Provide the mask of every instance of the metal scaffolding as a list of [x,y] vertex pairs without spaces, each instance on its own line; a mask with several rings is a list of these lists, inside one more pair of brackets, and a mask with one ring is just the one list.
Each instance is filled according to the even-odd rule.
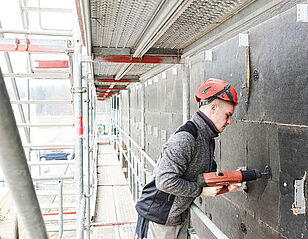
[[[235,29],[283,1],[279,0],[270,1],[262,8],[250,13],[236,22],[229,21],[228,26],[217,33],[213,30],[255,0],[236,0],[232,1],[214,0],[203,1],[193,0],[152,0],[120,1],[80,0],[72,1],[73,8],[47,7],[39,0],[36,5],[30,1],[17,0],[21,16],[22,28],[4,27],[0,24],[0,52],[4,52],[4,58],[8,71],[3,73],[3,78],[10,78],[12,85],[12,99],[8,100],[3,79],[0,79],[0,120],[5,123],[0,124],[0,130],[5,137],[0,138],[0,164],[5,176],[0,182],[7,183],[17,203],[18,211],[29,234],[41,238],[47,238],[47,232],[58,231],[58,239],[65,237],[66,229],[71,226],[77,238],[91,238],[91,221],[95,214],[98,146],[96,129],[97,125],[96,103],[104,100],[108,118],[108,132],[110,140],[119,154],[134,200],[140,196],[142,188],[151,176],[155,161],[144,151],[146,139],[146,102],[145,81],[177,64],[182,71],[183,115],[184,122],[190,118],[190,84],[191,80],[189,60],[190,56]],[[121,119],[122,103],[119,94],[124,90],[132,91],[131,84],[135,84],[140,90],[140,140],[139,145],[131,136],[131,123],[128,124],[128,132],[123,130]],[[33,99],[30,90],[31,81],[53,81],[55,85],[62,81],[70,83],[71,99]],[[70,122],[51,120],[43,123],[34,121],[31,112],[32,107],[52,105],[56,108],[66,104],[71,105],[73,111]],[[74,127],[73,143],[65,143],[57,138],[50,142],[33,142],[33,131],[48,128],[66,130]],[[74,24],[71,29],[57,29],[43,26],[43,15],[47,14],[71,14]],[[66,162],[55,162],[41,161],[40,150],[61,150],[68,149],[72,151]],[[45,218],[56,215],[58,224],[56,228],[45,227],[38,199],[34,189],[38,192],[50,189],[50,201],[41,207]],[[26,64],[23,72],[14,71],[10,52],[25,54]],[[209,221],[195,205],[191,207],[217,238],[226,238],[219,229]],[[65,172],[60,175],[43,175],[44,170],[48,171],[52,167],[65,167]],[[19,85],[22,80],[27,80],[26,97],[22,99]],[[73,198],[69,204],[70,211],[64,211],[67,193]],[[30,212],[20,206],[31,201],[34,210]],[[68,226],[64,215],[73,215],[74,224]],[[18,110],[16,115],[19,120],[16,124],[13,118],[11,105]],[[131,100],[128,96],[128,120],[131,120]],[[38,17],[37,27],[33,27],[32,12]],[[38,161],[29,162],[33,153],[37,153]],[[31,178],[30,173],[38,168],[39,173]],[[20,142],[19,133],[25,138],[27,142]],[[75,193],[68,188],[75,183]],[[46,60],[37,56],[54,56]],[[28,153],[28,163],[23,150]],[[193,232],[190,238],[196,238]],[[23,203],[20,194],[25,198]],[[22,176],[16,172],[23,172]],[[49,188],[56,187],[56,191]]]
[[[82,87],[82,47],[80,33],[80,27],[77,23],[74,31],[58,29],[43,29],[40,17],[45,13],[76,13],[75,23],[78,22],[78,11],[62,8],[45,8],[28,6],[26,1],[18,0],[22,21],[23,29],[3,28],[0,24],[0,49],[4,54],[9,71],[2,75],[6,78],[11,78],[15,96],[11,101],[1,101],[1,110],[5,110],[15,104],[19,110],[21,121],[16,124],[23,129],[27,140],[23,146],[29,153],[29,161],[33,152],[39,153],[41,149],[48,150],[75,149],[66,162],[31,161],[27,163],[26,157],[20,157],[25,161],[14,169],[7,169],[5,164],[1,164],[6,179],[0,179],[0,181],[8,184],[16,201],[17,195],[10,179],[15,174],[11,174],[20,166],[32,170],[39,168],[39,176],[32,177],[36,189],[49,187],[57,181],[59,185],[58,193],[52,197],[48,205],[41,205],[46,223],[49,221],[48,216],[54,215],[54,209],[58,209],[58,230],[47,225],[47,231],[58,231],[58,239],[63,238],[68,227],[64,215],[69,214],[76,215],[75,231],[78,232],[78,237],[83,239],[84,231],[84,225],[87,230],[87,238],[90,238],[90,210],[94,201],[90,199],[94,189],[90,187],[92,179],[95,162],[88,157],[95,146],[95,121],[94,108],[95,94],[90,92],[96,89],[88,82],[91,78],[85,80],[85,88]],[[25,78],[30,82],[35,79],[44,80],[71,80],[73,100],[32,100],[28,83],[26,91],[28,92],[26,100],[20,98],[18,88],[17,79],[21,81]],[[19,182],[29,185],[29,190],[26,186],[18,193],[22,195],[29,194],[33,204],[22,209],[18,204],[18,214],[28,220],[23,220],[24,225],[31,238],[48,238],[45,226],[29,172],[26,179]],[[74,123],[54,122],[45,123],[31,122],[30,113],[30,105],[49,105],[55,105],[72,104],[74,111]],[[76,137],[74,145],[58,142],[36,144],[31,141],[30,128],[35,127],[39,128],[54,127],[75,127]],[[9,52],[26,52],[27,63],[25,72],[14,72],[10,58]],[[63,197],[70,191],[66,188],[76,180],[76,204],[69,207],[76,208],[73,212],[63,212]],[[66,167],[64,175],[41,175],[44,168],[59,167]],[[54,54],[60,56],[60,60],[35,60],[36,66],[34,67],[33,63],[37,53],[44,54]],[[32,19],[28,16],[34,12],[39,12],[39,23],[41,30],[31,30]],[[6,152],[7,144],[14,144],[12,140],[18,136],[17,130],[15,130],[16,137],[12,137],[11,141],[4,137],[1,139],[5,141],[0,147],[2,152]],[[91,53],[91,44],[89,24],[87,24],[87,33],[88,57]],[[83,74],[94,76],[91,62]],[[5,38],[7,33],[18,34],[18,38]],[[29,114],[25,115],[23,105],[27,105]],[[75,166],[75,176],[70,173],[71,166]],[[86,113],[83,121],[82,109],[84,103]],[[84,10],[89,9],[88,2],[84,1]],[[86,92],[86,102],[82,102],[82,95]],[[25,208],[37,208],[30,213]],[[59,205],[55,206],[56,197],[59,197]],[[1,153],[0,160],[8,158]],[[86,176],[85,187],[83,182],[84,172]],[[83,157],[85,157],[85,172],[83,165]],[[85,152],[83,152],[83,142],[85,142]],[[22,147],[21,141],[16,147]],[[86,210],[86,222],[83,214]],[[62,60],[64,55],[68,60]],[[17,153],[23,151],[15,149]],[[39,37],[31,37],[35,34]],[[85,135],[82,134],[85,127]],[[5,95],[1,91],[1,96]],[[91,154],[92,159],[95,154]],[[31,200],[26,198],[26,202]],[[1,80],[3,85],[5,81]],[[89,20],[89,13],[87,19]]]
[[48,238],[45,226],[39,205],[33,185],[25,154],[22,145],[17,128],[13,111],[9,102],[9,97],[6,88],[5,83],[0,69],[0,130],[1,134],[0,145],[0,165],[4,175],[7,184],[13,197],[18,210],[18,213],[21,218],[27,232],[30,238],[36,238],[38,237],[43,239]]

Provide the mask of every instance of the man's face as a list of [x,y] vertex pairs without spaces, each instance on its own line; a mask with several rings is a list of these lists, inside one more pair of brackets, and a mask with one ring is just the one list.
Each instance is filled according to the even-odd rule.
[[215,109],[211,112],[213,113],[211,119],[213,123],[219,132],[222,133],[226,126],[231,124],[231,116],[232,116],[234,111],[234,107],[233,104],[226,102],[222,101],[219,105],[216,105]]

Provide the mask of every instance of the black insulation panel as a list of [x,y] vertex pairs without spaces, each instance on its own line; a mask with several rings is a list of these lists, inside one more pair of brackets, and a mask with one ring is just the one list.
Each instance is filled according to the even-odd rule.
[[[251,239],[268,238],[307,238],[307,216],[293,214],[291,208],[294,201],[294,180],[301,178],[308,169],[308,56],[308,25],[296,21],[296,6],[256,26],[248,28],[250,47],[250,71],[251,69],[249,102],[247,105],[246,72],[246,47],[239,47],[237,36],[212,48],[214,57],[212,62],[192,62],[192,70],[200,70],[193,73],[191,79],[191,86],[195,91],[200,84],[200,78],[206,79],[212,77],[224,79],[232,84],[237,90],[239,94],[239,106],[236,107],[232,123],[225,130],[216,141],[216,150],[215,155],[218,167],[224,170],[234,170],[243,166],[263,170],[267,164],[272,168],[273,178],[269,180],[263,178],[255,182],[248,182],[248,192],[229,193],[212,198],[198,197],[195,202],[229,238],[247,238]],[[195,228],[200,239],[213,238],[211,234],[192,212],[191,226]],[[191,114],[196,110],[192,99]],[[259,74],[259,78],[253,78],[254,70]]]

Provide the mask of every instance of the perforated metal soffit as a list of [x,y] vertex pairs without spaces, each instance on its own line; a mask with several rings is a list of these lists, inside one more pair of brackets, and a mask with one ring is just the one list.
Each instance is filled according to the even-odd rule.
[[252,2],[252,0],[197,0],[192,2],[192,3],[176,21],[172,25],[162,37],[155,43],[154,47],[182,49],[186,47],[191,44],[198,39],[203,36],[208,29],[227,18],[246,5]]
[[98,62],[94,62],[94,69],[95,75],[116,75],[122,67],[124,65],[120,63],[111,63],[103,62],[105,63]]
[[158,65],[155,64],[135,64],[131,70],[130,69],[129,74],[134,75],[140,75],[152,69]]
[[[91,0],[91,7],[92,33],[92,43],[94,46],[107,47],[135,47],[149,21],[162,1],[156,0]],[[173,48],[180,49],[184,48],[202,36],[214,24],[221,22],[224,19],[233,14],[241,8],[253,0],[195,0],[190,5],[180,16],[160,39],[155,43],[154,47],[165,48]]]
[[92,43],[94,46],[107,47],[133,47],[141,35],[143,30],[159,5],[161,1],[153,0],[93,0],[91,3],[92,36]]
[[[120,63],[111,63],[103,62],[105,63],[98,62],[94,62],[94,71],[96,75],[107,75],[111,76],[112,75],[116,75],[122,67],[124,65]],[[134,65],[130,71],[129,70],[129,75],[140,75],[148,71],[157,66],[156,64],[134,64]]]
[[[149,23],[160,7],[163,2],[168,0],[91,0],[92,45],[101,47],[124,48],[136,48],[141,38]],[[209,30],[250,3],[255,0],[196,0],[191,3],[152,47],[153,48],[162,48],[183,49],[204,35]],[[120,63],[95,62],[94,67],[94,71],[96,75],[116,75],[124,65]],[[130,75],[141,75],[156,66],[155,64],[135,64],[127,74]]]

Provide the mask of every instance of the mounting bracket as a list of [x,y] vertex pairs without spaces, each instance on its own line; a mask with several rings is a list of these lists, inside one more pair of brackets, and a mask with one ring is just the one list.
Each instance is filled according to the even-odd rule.
[[305,174],[303,178],[299,180],[294,180],[294,203],[292,204],[292,208],[293,214],[297,215],[301,214],[305,214],[306,208],[305,188],[306,182],[306,178],[307,172],[305,172]]
[[72,86],[71,91],[73,94],[78,93],[85,93],[86,91],[86,87],[73,87]]

